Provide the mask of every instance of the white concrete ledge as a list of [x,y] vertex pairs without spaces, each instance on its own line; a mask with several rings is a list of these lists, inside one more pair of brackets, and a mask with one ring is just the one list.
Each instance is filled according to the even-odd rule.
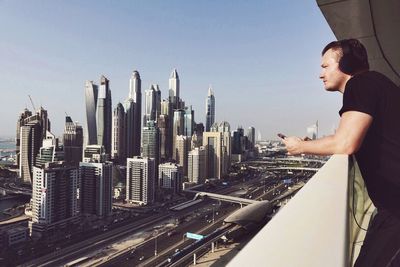
[[349,238],[348,217],[349,211],[348,191],[349,157],[345,155],[334,155],[329,160],[288,203],[243,249],[228,265],[229,267],[258,266],[289,267],[303,266],[312,267],[318,267],[322,266],[329,267],[347,266],[350,261],[349,256]]

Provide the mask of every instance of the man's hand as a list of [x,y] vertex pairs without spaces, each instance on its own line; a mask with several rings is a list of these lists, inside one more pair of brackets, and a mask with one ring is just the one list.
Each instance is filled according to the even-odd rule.
[[303,152],[301,146],[301,145],[303,141],[301,138],[297,137],[293,136],[295,137],[287,137],[283,139],[282,140],[282,141],[285,145],[288,152],[288,155],[295,155],[302,154]]

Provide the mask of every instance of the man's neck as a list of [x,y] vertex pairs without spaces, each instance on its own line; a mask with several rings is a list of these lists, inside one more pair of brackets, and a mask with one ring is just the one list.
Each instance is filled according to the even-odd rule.
[[342,93],[343,95],[344,93],[347,82],[354,76],[350,75],[346,75],[348,76],[344,79],[342,86],[341,85],[338,91]]

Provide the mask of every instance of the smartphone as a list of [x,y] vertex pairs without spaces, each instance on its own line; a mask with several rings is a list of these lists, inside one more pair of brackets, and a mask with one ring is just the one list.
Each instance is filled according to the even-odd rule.
[[283,139],[287,138],[286,137],[284,134],[280,133],[276,134],[279,135],[277,136]]

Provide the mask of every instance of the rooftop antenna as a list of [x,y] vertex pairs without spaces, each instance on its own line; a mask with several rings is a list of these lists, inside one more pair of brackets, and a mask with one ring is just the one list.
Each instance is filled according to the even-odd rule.
[[34,110],[35,113],[36,111],[36,109],[33,101],[30,95],[28,95],[29,98],[31,103]]

